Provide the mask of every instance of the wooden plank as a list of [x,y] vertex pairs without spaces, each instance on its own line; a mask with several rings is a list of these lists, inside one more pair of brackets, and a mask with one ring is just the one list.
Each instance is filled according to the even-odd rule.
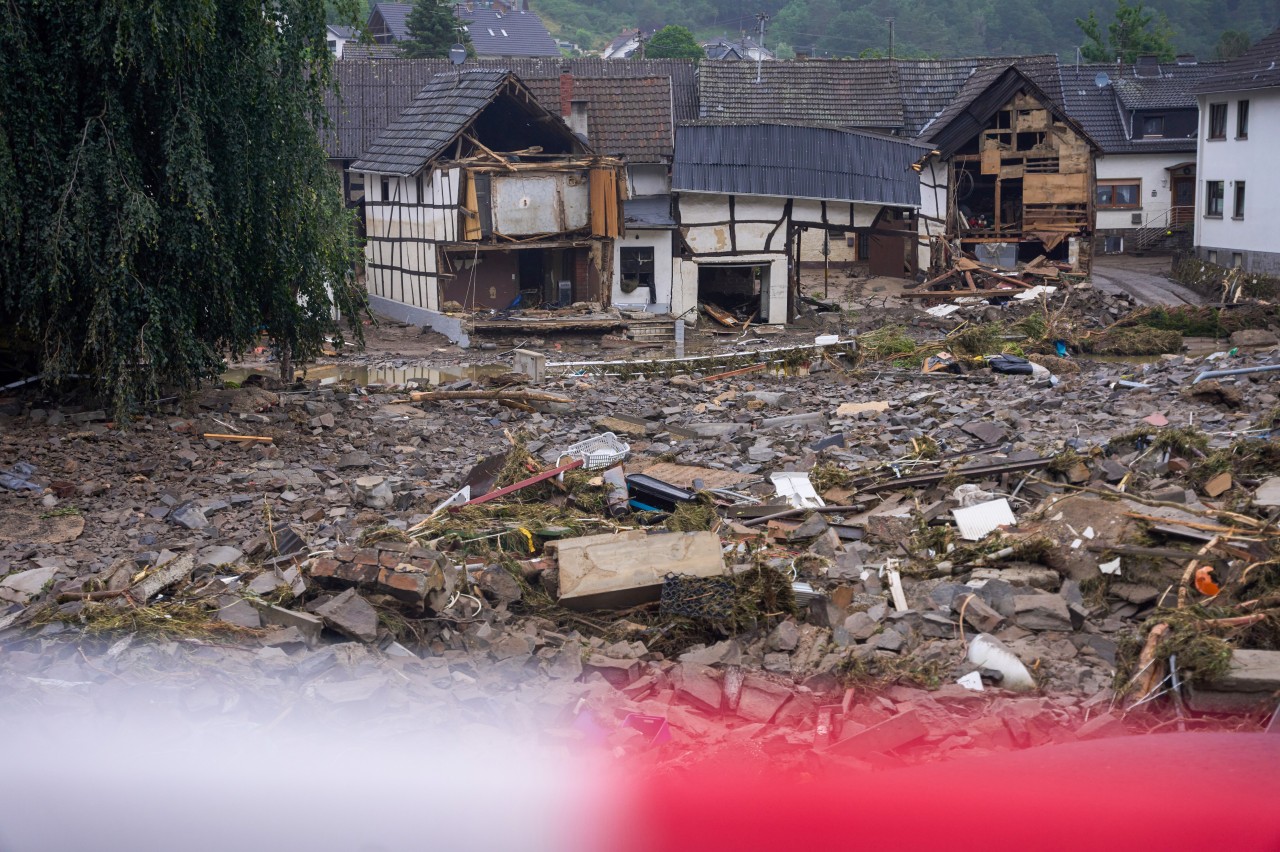
[[665,462],[661,462],[633,470],[685,489],[693,489],[695,480],[702,480],[704,488],[719,488],[732,489],[760,477],[727,470],[722,470],[698,466]]
[[561,605],[580,610],[631,606],[659,599],[664,576],[670,573],[700,577],[720,576],[726,572],[718,535],[711,532],[665,533],[651,535],[642,530],[630,530],[621,533],[588,536],[546,543],[546,552],[557,556]]
[[1088,183],[1087,174],[1026,174],[1023,181],[1023,205],[1030,205],[1043,203],[1052,204],[1083,202],[1087,200]]
[[997,174],[1000,170],[1001,153],[999,144],[994,139],[988,138],[983,140],[983,147],[981,153],[981,174]]

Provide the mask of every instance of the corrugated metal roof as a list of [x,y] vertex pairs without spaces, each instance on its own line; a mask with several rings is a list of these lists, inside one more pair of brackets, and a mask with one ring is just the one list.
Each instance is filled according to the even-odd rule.
[[[344,58],[334,63],[335,89],[325,93],[330,125],[322,131],[327,155],[341,160],[361,157],[376,138],[403,110],[435,75],[453,69],[448,60],[398,58],[367,61],[346,58],[358,55],[353,43],[344,48]],[[510,69],[532,88],[544,93],[551,90],[543,81],[558,80],[564,66],[579,80],[583,78],[608,80],[664,77],[670,79],[670,112],[664,123],[669,127],[676,121],[693,121],[698,115],[693,61],[670,59],[644,60],[603,60],[596,57],[565,60],[547,59],[469,60],[463,69]],[[541,101],[550,110],[559,113],[558,89],[549,101]],[[628,134],[629,139],[649,133],[648,129],[638,128]],[[593,110],[604,120],[607,106]],[[645,97],[646,109],[656,108],[653,101]],[[640,84],[642,92],[653,93],[647,84]],[[654,123],[658,118],[652,114],[647,120]]]
[[911,167],[929,148],[901,139],[833,128],[770,123],[750,124],[699,124],[677,126],[672,188],[679,191],[821,199],[916,207],[919,202],[919,176]]
[[351,170],[384,174],[413,175],[441,154],[447,147],[499,93],[513,75],[506,71],[488,70],[470,70],[457,75],[440,75],[426,85],[412,103],[376,139],[362,158],[351,166]]
[[1237,59],[1228,61],[1218,73],[1205,80],[1196,89],[1196,93],[1206,93],[1260,89],[1280,86],[1280,27],[1258,41]]

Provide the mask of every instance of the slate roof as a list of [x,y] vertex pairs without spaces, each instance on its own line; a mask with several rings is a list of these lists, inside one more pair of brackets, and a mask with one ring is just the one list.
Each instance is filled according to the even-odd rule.
[[919,202],[919,174],[910,167],[930,149],[903,139],[835,128],[771,123],[748,124],[701,123],[677,126],[671,189],[681,191],[854,201],[916,207]]
[[351,165],[351,170],[396,175],[413,175],[440,155],[479,114],[487,105],[494,101],[512,76],[509,72],[498,70],[470,70],[462,73],[456,78],[452,75],[439,75],[424,87],[411,104],[380,134],[360,160]]
[[[624,155],[632,162],[669,162],[673,153],[672,87],[670,77],[655,77],[574,78],[572,98],[587,101],[588,123],[587,134],[590,145],[597,153],[609,155]],[[560,102],[560,81],[558,77],[525,81],[540,103],[553,113],[562,114]]]
[[[1224,62],[1212,61],[1181,65],[1166,63],[1160,66],[1161,77],[1137,77],[1133,65],[1099,64],[1065,65],[1059,70],[1067,113],[1079,122],[1107,154],[1130,153],[1192,153],[1196,151],[1195,136],[1183,138],[1131,139],[1128,124],[1124,116],[1126,110],[1154,110],[1197,109],[1194,91],[1208,78],[1220,72]],[[1100,88],[1096,83],[1099,73],[1105,73],[1109,82]]]
[[[383,129],[387,127],[435,75],[452,68],[448,60],[398,58],[369,61],[347,60],[358,45],[348,44],[343,59],[334,63],[336,90],[325,92],[329,123],[322,135],[329,157],[347,160],[361,157]],[[694,81],[694,64],[688,60],[666,59],[644,60],[605,60],[597,58],[564,59],[468,60],[463,69],[511,69],[529,86],[552,99],[539,101],[559,115],[558,82],[562,67],[567,67],[578,83],[586,79],[670,78],[671,113],[666,126],[679,121],[691,121],[697,117],[697,96]],[[554,95],[542,81],[557,80]],[[593,110],[602,118],[609,110]],[[646,150],[647,143],[635,149],[638,153]]]
[[887,59],[855,60],[772,61],[760,65],[761,82],[756,83],[756,63],[703,61],[698,64],[699,118],[711,121],[744,122],[822,123],[840,127],[895,129],[903,125],[903,111],[897,63]]
[[475,8],[469,9],[460,6],[455,8],[455,13],[466,26],[476,53],[479,57],[560,57],[561,53],[554,40],[538,15],[530,11],[514,11],[504,14],[494,9]]
[[1280,86],[1280,27],[1253,44],[1240,58],[1226,62],[1219,72],[1206,79],[1197,89],[1198,93],[1250,90]]
[[[412,8],[412,4],[400,3],[376,3],[371,6],[369,21],[373,20],[375,13],[380,15],[393,40],[399,41],[408,39],[407,17]],[[382,33],[372,33],[376,36]]]
[[1060,97],[1055,54],[1021,56],[918,60],[896,59],[774,61],[761,67],[761,83],[755,83],[755,66],[707,62],[699,63],[700,119],[721,121],[775,121],[830,124],[835,126],[887,130],[906,136],[916,136],[946,108],[979,69],[995,69],[994,74],[1015,63],[1051,97]]
[[1044,57],[996,58],[977,64],[942,109],[919,131],[919,135],[932,137],[962,114],[1012,67],[1023,79],[1031,82],[1051,104],[1062,106],[1062,96],[1057,57]]
[[1209,78],[1221,72],[1225,64],[1219,60],[1192,64],[1161,63],[1158,67],[1159,76],[1138,76],[1133,65],[1089,66],[1095,68],[1094,77],[1100,71],[1106,71],[1122,108],[1133,110],[1197,109],[1195,90]]
[[1043,103],[1056,120],[1069,125],[1092,146],[1097,147],[1085,129],[1062,108],[1060,82],[1056,74],[1054,79],[1057,98],[1044,90],[1017,65],[993,65],[979,68],[969,77],[951,102],[920,134],[920,138],[931,140],[945,159],[985,127],[993,115],[1021,90],[1025,89]]

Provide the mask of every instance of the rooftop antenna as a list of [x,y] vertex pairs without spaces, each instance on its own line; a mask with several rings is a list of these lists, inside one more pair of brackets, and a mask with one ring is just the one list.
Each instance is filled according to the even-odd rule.
[[765,38],[765,23],[770,20],[770,16],[760,11],[756,16],[759,27],[759,42],[757,50],[757,66],[756,83],[761,83],[761,65],[763,57]]
[[888,54],[890,59],[894,59],[895,49],[895,17],[890,17],[885,19],[887,21],[889,28],[889,50]]
[[449,52],[449,60],[456,69],[455,80],[455,88],[460,81],[461,68],[467,57],[467,51],[465,45],[461,43],[455,43],[451,48]]

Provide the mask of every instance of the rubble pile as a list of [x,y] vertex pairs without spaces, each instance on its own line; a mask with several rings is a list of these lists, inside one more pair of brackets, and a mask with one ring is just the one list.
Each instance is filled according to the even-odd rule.
[[[636,377],[581,370],[487,388],[467,379],[438,392],[317,382],[273,390],[253,385],[211,390],[119,429],[99,410],[11,406],[0,422],[0,638],[16,701],[41,701],[66,685],[104,683],[139,668],[160,677],[194,660],[227,659],[224,671],[190,699],[214,711],[223,682],[259,678],[265,703],[279,686],[305,684],[307,700],[339,709],[390,699],[406,711],[461,719],[481,707],[552,737],[605,743],[626,750],[751,742],[772,753],[877,763],[888,751],[908,760],[1153,729],[1255,725],[1272,711],[1280,680],[1275,518],[1280,514],[1280,453],[1273,439],[1280,361],[1274,347],[1122,364],[1025,353],[1035,372],[984,359],[958,371],[929,371],[903,359],[944,345],[905,334],[911,351],[885,334],[780,368]],[[969,342],[976,349],[999,338],[983,332]]]

